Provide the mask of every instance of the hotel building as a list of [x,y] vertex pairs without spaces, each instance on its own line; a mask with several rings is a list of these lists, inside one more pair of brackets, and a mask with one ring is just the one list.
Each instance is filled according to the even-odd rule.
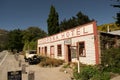
[[38,39],[37,46],[37,53],[38,55],[42,55],[47,56],[53,58],[66,60],[64,61],[68,62],[76,62],[78,59],[81,63],[85,64],[89,64],[93,65],[95,64],[99,64],[100,61],[99,58],[100,60],[99,56],[100,58],[99,40],[97,29],[96,22],[94,21],[83,25],[81,25],[76,27],[59,33],[54,35],[50,36],[40,39]]

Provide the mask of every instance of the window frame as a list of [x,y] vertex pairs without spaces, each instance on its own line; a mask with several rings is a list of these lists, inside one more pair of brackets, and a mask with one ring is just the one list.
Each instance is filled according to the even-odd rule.
[[[86,53],[85,42],[83,41],[79,42],[78,43],[79,49],[78,47],[79,51],[78,49],[79,53],[79,57],[86,57]],[[80,43],[82,46],[80,48]],[[80,50],[80,49],[81,49],[82,50]],[[81,51],[81,54],[80,52]]]
[[62,44],[58,44],[60,45],[57,45],[57,56],[60,56],[61,58],[62,54]]

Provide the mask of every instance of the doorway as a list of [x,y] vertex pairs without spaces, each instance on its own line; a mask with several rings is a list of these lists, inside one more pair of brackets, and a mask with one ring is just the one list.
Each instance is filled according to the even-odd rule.
[[70,62],[71,62],[71,52],[70,45],[67,45],[67,61]]
[[47,47],[45,45],[45,56],[47,56]]
[[53,58],[54,58],[54,46],[51,46],[50,49],[50,57]]

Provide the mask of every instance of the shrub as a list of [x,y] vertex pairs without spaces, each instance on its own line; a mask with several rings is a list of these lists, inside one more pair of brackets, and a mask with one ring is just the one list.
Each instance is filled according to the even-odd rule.
[[50,58],[46,57],[42,57],[40,64],[40,66],[45,67],[58,67],[58,66],[63,64],[64,61],[62,60]]
[[73,74],[75,79],[78,80],[109,80],[110,78],[110,74],[107,72],[103,72],[98,69],[98,67],[94,66],[86,66],[79,68],[81,69],[80,73],[77,73],[76,69],[77,71],[77,67],[75,70]]
[[69,62],[64,64],[63,64],[62,68],[69,68],[74,69],[77,64],[76,62]]
[[102,54],[101,61],[102,64],[101,64],[103,68],[104,71],[107,71],[116,73],[120,73],[120,61],[119,63],[120,59],[120,49],[118,48],[113,48],[105,50]]

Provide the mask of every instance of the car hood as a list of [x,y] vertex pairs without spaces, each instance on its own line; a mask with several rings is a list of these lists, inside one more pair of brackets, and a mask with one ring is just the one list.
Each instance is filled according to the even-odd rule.
[[27,57],[30,58],[34,56],[38,54],[31,54]]

